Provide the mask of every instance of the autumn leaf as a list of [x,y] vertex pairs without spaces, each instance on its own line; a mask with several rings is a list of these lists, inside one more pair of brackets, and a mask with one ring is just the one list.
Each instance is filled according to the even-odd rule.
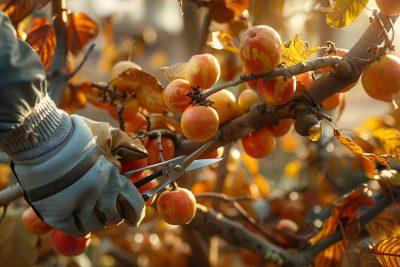
[[180,125],[179,121],[178,121],[171,117],[165,115],[159,114],[151,114],[149,119],[150,123],[150,126],[152,130],[157,129],[165,129],[182,134]]
[[2,9],[5,14],[9,16],[11,21],[15,25],[22,21],[25,17],[29,16],[33,11],[38,10],[42,8],[47,5],[50,1],[51,0],[2,0],[4,1],[0,1],[0,9]]
[[[338,263],[340,263],[342,256],[345,250],[345,246],[343,241],[341,241],[325,249],[320,253],[316,257],[315,262],[315,266],[338,266]],[[324,221],[323,228],[315,236],[310,239],[310,243],[313,245],[326,238],[332,234],[336,232],[339,226],[339,209],[333,209],[330,217]]]
[[387,127],[382,127],[377,129],[372,132],[373,136],[377,138],[383,146],[384,151],[387,153],[394,155],[399,161],[400,157],[400,132],[398,129]]
[[360,249],[360,266],[365,267],[373,267],[380,266],[380,264],[376,257],[371,249],[363,247],[363,248]]
[[234,17],[235,13],[232,9],[228,8],[225,0],[212,0],[206,3],[210,11],[211,18],[215,21],[221,23],[223,23],[231,21]]
[[372,153],[368,153],[364,152],[362,148],[358,145],[350,138],[346,136],[343,135],[337,128],[332,125],[334,129],[334,135],[337,140],[351,151],[354,153],[370,160],[375,160],[384,165],[388,166],[389,159],[393,157],[391,154],[377,155]]
[[94,21],[84,13],[79,12],[77,13],[69,12],[68,15],[67,27],[68,45],[69,50],[75,55],[79,53],[85,45],[95,37],[96,37],[99,31],[97,23]]
[[399,221],[396,220],[395,217],[393,213],[397,211],[395,206],[394,211],[390,210],[387,209],[382,212],[379,214],[365,226],[365,228],[368,232],[375,240],[379,240],[390,237],[391,236],[400,234],[400,228]]
[[373,179],[379,181],[377,182],[382,183],[385,185],[389,187],[400,187],[400,175],[398,172],[398,171],[390,169],[391,170],[382,170],[377,174],[373,176]]
[[338,209],[341,218],[346,218],[350,219],[354,217],[358,208],[361,206],[367,205],[371,206],[376,204],[375,200],[372,196],[371,190],[364,184],[362,186],[358,187],[349,193],[344,195],[338,199],[332,204]]
[[211,32],[210,39],[207,43],[207,45],[215,49],[219,50],[223,50],[231,52],[235,54],[239,54],[239,48],[233,44],[232,37],[228,34],[224,32],[220,31]]
[[373,252],[377,257],[379,261],[384,267],[388,267],[399,266],[400,258],[400,236],[398,235],[379,241],[373,248]]
[[56,45],[56,38],[54,29],[47,19],[38,17],[33,20],[32,26],[27,33],[27,37],[26,37],[25,41],[30,44],[37,53],[45,69],[45,70],[49,70],[51,66],[54,53]]
[[336,0],[333,6],[326,16],[326,23],[334,28],[338,28],[346,26],[352,24],[355,20],[360,14],[366,6],[368,4],[368,0]]
[[160,82],[152,75],[144,71],[137,69],[131,68],[121,73],[117,78],[116,78],[110,82],[110,85],[120,92],[135,93],[135,97],[138,99],[140,104],[146,109],[150,112],[158,113],[162,113],[166,111],[163,96],[163,88]]
[[322,49],[321,47],[309,48],[309,47],[308,43],[300,38],[300,34],[296,34],[290,41],[283,44],[282,47],[282,59],[283,63],[287,66],[291,66],[307,60],[311,54],[312,54]]
[[187,79],[187,72],[186,74],[187,63],[178,63],[170,66],[162,67],[160,70],[160,77],[166,78],[167,79],[171,81],[177,79]]
[[244,10],[248,9],[250,5],[250,0],[225,0],[226,6],[227,8],[231,9],[234,13],[235,16],[240,16]]

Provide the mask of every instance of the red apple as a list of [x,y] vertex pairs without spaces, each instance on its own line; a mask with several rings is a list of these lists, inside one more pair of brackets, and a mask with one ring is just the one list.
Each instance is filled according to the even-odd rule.
[[71,235],[67,234],[63,232],[58,229],[53,229],[51,233],[50,242],[51,246],[56,253],[66,256],[76,256],[82,254],[88,247],[91,240],[90,238],[90,234],[84,237],[75,237]]
[[267,73],[276,68],[281,61],[281,50],[282,42],[279,35],[272,27],[265,25],[258,25],[250,28],[245,32],[240,42],[240,58],[245,68],[250,72],[256,74]]
[[296,88],[296,80],[295,76],[292,77],[286,80],[281,76],[279,76],[274,78],[266,80],[263,79],[259,80],[257,87],[258,94],[262,100],[266,103],[270,105],[279,105],[284,104],[288,102],[293,98],[294,92]]
[[49,225],[43,221],[39,218],[31,207],[28,207],[22,215],[22,223],[25,229],[30,233],[36,235],[42,235],[48,233],[52,228],[53,227]]
[[164,221],[170,224],[175,225],[180,225],[189,223],[195,215],[196,211],[196,200],[192,192],[184,188],[178,188],[171,191],[166,191],[161,194],[158,199],[157,203],[157,207],[159,214]]

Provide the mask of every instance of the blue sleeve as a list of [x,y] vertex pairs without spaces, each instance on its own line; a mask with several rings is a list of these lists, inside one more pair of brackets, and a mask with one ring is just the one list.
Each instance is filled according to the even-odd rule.
[[26,43],[16,37],[15,31],[8,17],[0,10],[0,140],[8,135],[14,129],[23,123],[24,119],[29,115],[35,106],[46,94],[46,87],[45,72],[38,56],[34,50]]

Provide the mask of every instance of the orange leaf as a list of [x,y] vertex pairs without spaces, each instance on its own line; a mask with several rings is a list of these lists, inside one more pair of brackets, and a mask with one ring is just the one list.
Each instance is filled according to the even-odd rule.
[[29,16],[34,10],[38,10],[44,7],[51,0],[6,0],[4,1],[0,1],[0,9],[2,9],[5,14],[9,16],[11,21],[15,25],[22,21],[25,17]]
[[155,113],[162,113],[166,111],[163,96],[163,88],[160,82],[152,75],[144,71],[137,69],[132,68],[123,72],[116,78],[109,83],[118,91],[130,93],[134,92],[136,97],[139,101],[141,105],[150,112]]
[[150,121],[150,125],[152,130],[155,129],[165,129],[182,134],[180,125],[179,121],[178,121],[171,117],[159,114],[152,114],[149,119]]
[[223,50],[231,52],[235,54],[239,54],[239,48],[234,45],[232,39],[232,37],[228,34],[224,32],[220,31],[211,32],[210,39],[207,43],[207,45],[215,49],[219,50]]
[[32,21],[33,25],[27,33],[26,42],[30,44],[37,53],[46,71],[50,69],[56,45],[56,39],[55,32],[53,26],[49,24],[48,20],[43,18],[36,18]]
[[373,249],[373,253],[377,256],[381,264],[385,267],[399,266],[400,258],[400,236],[394,236],[380,241],[375,245]]
[[384,165],[387,166],[389,161],[393,156],[389,154],[379,155],[378,155],[371,153],[365,153],[361,147],[355,143],[352,139],[348,137],[343,135],[339,130],[332,125],[334,129],[334,135],[337,140],[346,147],[354,153],[370,160],[375,160]]
[[96,37],[99,31],[97,23],[94,21],[84,13],[78,12],[80,13],[73,13],[71,11],[68,15],[67,31],[68,39],[68,46],[70,51],[76,56],[86,44],[95,37]]
[[337,200],[333,203],[339,211],[340,217],[343,218],[353,218],[355,214],[357,209],[361,206],[366,205],[372,205],[376,204],[376,200],[372,197],[372,193],[366,185],[362,185],[362,186],[355,189],[351,192],[343,196]]
[[244,10],[249,8],[250,4],[250,0],[225,0],[226,4],[226,8],[227,7],[232,10],[233,10],[235,16],[240,16]]

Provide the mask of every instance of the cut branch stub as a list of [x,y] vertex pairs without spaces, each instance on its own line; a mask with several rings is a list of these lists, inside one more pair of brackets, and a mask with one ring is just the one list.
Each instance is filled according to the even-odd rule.
[[309,136],[310,132],[310,128],[315,125],[318,125],[319,123],[318,119],[317,118],[314,114],[301,114],[297,116],[296,115],[296,120],[294,126],[297,133],[303,136]]

